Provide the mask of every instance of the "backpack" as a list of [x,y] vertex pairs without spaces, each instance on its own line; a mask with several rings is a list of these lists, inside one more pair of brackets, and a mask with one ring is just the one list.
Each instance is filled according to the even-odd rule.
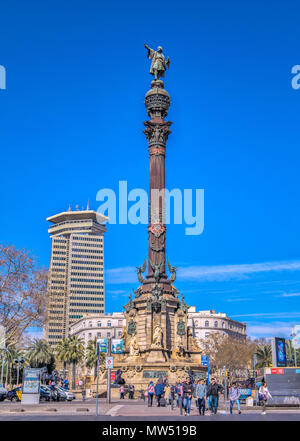
[[164,397],[163,396],[160,400],[160,405],[161,407],[165,407],[166,405],[166,401]]

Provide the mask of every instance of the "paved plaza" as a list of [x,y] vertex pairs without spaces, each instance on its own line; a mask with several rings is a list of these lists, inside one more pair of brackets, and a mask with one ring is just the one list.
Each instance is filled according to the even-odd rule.
[[181,416],[178,407],[172,411],[169,406],[160,408],[156,407],[148,408],[147,404],[140,400],[115,400],[110,404],[103,400],[99,400],[99,414],[96,418],[96,399],[88,399],[84,402],[81,400],[76,400],[72,402],[44,403],[37,405],[22,405],[22,403],[11,403],[7,401],[0,403],[0,420],[14,421],[21,420],[46,420],[57,421],[62,420],[66,421],[70,420],[111,421],[181,421],[244,421],[300,421],[300,408],[269,408],[266,415],[261,415],[261,409],[254,407],[250,408],[242,407],[242,414],[238,415],[236,409],[233,415],[229,415],[229,410],[225,408],[224,403],[221,402],[219,410],[217,415],[210,415],[210,411],[204,416],[199,416],[196,406],[193,404],[190,416]]

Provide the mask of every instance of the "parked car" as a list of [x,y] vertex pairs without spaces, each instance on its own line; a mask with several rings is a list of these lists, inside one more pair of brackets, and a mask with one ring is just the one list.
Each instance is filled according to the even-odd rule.
[[57,389],[58,389],[62,392],[66,394],[66,397],[67,401],[71,401],[75,399],[76,397],[74,393],[69,391],[70,390],[67,390],[60,386],[58,386]]
[[7,396],[7,389],[2,385],[4,384],[0,384],[0,401],[4,401]]
[[65,390],[58,386],[56,386],[55,389],[57,393],[57,401],[66,401],[67,399],[67,392]]
[[50,401],[50,392],[46,386],[42,385],[40,387],[40,401]]
[[46,388],[49,393],[51,401],[66,401],[67,399],[67,391],[66,391],[58,386],[44,386],[42,387]]
[[6,398],[10,400],[12,402],[16,402],[21,401],[22,393],[22,386],[19,386],[7,392],[7,396]]

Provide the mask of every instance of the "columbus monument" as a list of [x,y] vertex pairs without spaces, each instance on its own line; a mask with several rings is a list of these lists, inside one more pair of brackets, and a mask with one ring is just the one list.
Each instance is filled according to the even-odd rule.
[[[144,133],[148,142],[149,160],[149,214],[148,237],[148,256],[142,266],[137,267],[137,277],[140,284],[129,297],[128,303],[124,306],[126,321],[122,337],[124,341],[125,354],[115,355],[114,368],[121,370],[123,379],[128,383],[133,383],[137,387],[144,386],[152,379],[167,376],[170,383],[174,383],[178,380],[183,380],[190,376],[197,378],[206,376],[206,368],[201,367],[201,352],[196,340],[188,326],[188,306],[184,299],[174,285],[177,268],[170,265],[169,259],[166,260],[166,237],[164,188],[165,190],[165,166],[166,146],[170,131],[171,122],[166,120],[170,104],[170,95],[164,88],[164,83],[161,79],[170,65],[170,60],[163,55],[163,49],[159,46],[156,51],[145,45],[148,57],[151,61],[150,73],[154,76],[150,89],[145,96],[145,104],[149,120],[144,122]],[[166,262],[168,267],[168,274],[166,270]]]

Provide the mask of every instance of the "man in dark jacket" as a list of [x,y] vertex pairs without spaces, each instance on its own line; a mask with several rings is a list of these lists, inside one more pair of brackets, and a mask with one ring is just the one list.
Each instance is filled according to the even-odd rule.
[[163,397],[164,391],[165,386],[163,382],[159,381],[158,381],[154,389],[155,390],[155,394],[157,402],[157,407],[160,407],[160,399]]
[[208,405],[212,413],[216,414],[217,412],[219,396],[219,392],[221,392],[223,387],[216,382],[215,378],[212,378],[210,383],[207,388]]
[[187,380],[188,381],[183,383],[183,390],[184,402],[183,404],[185,412],[185,416],[188,415],[190,415],[191,406],[191,402],[193,394],[193,385],[190,380],[190,378]]

